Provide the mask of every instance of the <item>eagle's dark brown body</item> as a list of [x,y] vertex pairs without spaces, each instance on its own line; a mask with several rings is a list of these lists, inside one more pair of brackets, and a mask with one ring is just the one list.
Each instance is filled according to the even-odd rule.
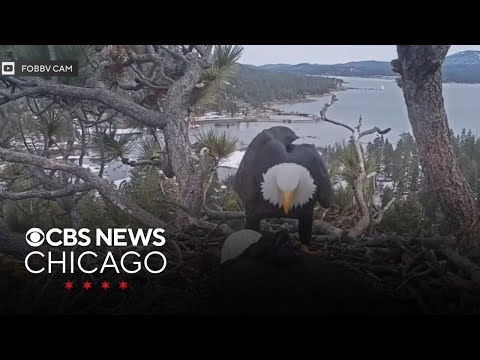
[[[333,190],[326,167],[315,146],[308,144],[292,144],[298,137],[289,127],[277,126],[263,131],[255,137],[249,145],[242,160],[235,176],[234,188],[244,203],[246,212],[246,228],[259,231],[261,220],[269,218],[293,218],[299,220],[299,233],[302,243],[309,243],[312,235],[313,213],[317,201],[325,208],[331,207],[333,196]],[[302,206],[295,208],[286,216],[281,208],[273,205],[263,198],[261,188],[264,173],[273,166],[287,162],[295,163],[304,166],[310,173],[316,186],[316,190],[311,200]]]

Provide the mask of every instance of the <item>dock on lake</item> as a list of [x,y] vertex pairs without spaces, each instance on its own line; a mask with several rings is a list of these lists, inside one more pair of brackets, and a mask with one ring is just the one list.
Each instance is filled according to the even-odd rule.
[[311,114],[289,113],[280,113],[276,112],[278,113],[269,114],[269,116],[262,116],[254,117],[256,116],[233,117],[224,117],[208,118],[196,119],[190,123],[193,125],[210,124],[218,124],[220,125],[236,123],[255,122],[263,122],[286,123],[310,123],[318,121],[318,118]]

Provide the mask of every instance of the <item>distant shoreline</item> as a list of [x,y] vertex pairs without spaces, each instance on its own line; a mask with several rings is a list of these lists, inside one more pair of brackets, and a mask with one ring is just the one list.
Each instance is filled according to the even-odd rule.
[[[309,95],[305,98],[292,100],[279,100],[266,103],[260,107],[251,108],[248,116],[243,116],[239,114],[232,117],[230,116],[212,116],[211,118],[202,116],[196,118],[190,127],[197,127],[203,124],[230,124],[248,122],[278,122],[282,123],[312,121],[314,120],[303,114],[296,115],[303,118],[307,117],[307,120],[299,119],[273,119],[269,117],[274,113],[285,113],[286,116],[290,115],[292,116],[295,114],[283,111],[277,108],[278,105],[290,105],[314,102],[318,101],[323,98],[332,96],[335,93],[348,90],[350,89],[342,86],[341,88],[333,89],[328,92],[321,95]],[[276,115],[283,115],[281,114],[273,114]]]
[[272,109],[271,106],[280,104],[284,104],[291,105],[301,103],[308,103],[317,101],[322,98],[327,96],[331,96],[333,93],[333,91],[320,95],[310,95],[305,98],[292,100],[279,100],[271,102],[265,104],[265,108]]
[[266,108],[270,110],[278,111],[280,110],[273,107],[271,106],[280,105],[285,105],[283,104],[291,105],[303,103],[308,103],[317,101],[325,97],[329,97],[338,92],[345,91],[349,90],[350,88],[342,86],[343,87],[341,87],[337,89],[333,89],[328,92],[321,95],[310,95],[303,99],[291,100],[282,100],[278,101],[270,102],[265,105],[265,109]]
[[[372,79],[391,80],[393,81],[397,79],[401,75],[391,75],[387,76],[381,75],[357,75],[353,76],[339,75],[328,75],[329,77],[344,78],[353,78]],[[467,81],[469,82],[463,81],[443,80],[442,83],[447,84],[454,84],[475,85],[479,85],[480,81]],[[326,75],[312,75],[315,76],[328,76]]]

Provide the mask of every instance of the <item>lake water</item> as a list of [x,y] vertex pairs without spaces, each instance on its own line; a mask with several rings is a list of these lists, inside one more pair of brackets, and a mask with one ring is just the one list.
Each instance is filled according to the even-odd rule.
[[[340,121],[353,126],[357,124],[360,114],[363,119],[362,129],[366,129],[376,126],[383,128],[393,128],[387,136],[392,141],[397,141],[399,135],[404,132],[411,132],[411,128],[408,118],[402,91],[393,79],[347,78],[342,78],[348,87],[363,88],[379,88],[383,86],[383,90],[372,90],[352,89],[336,93],[338,101],[328,109],[327,115],[329,119]],[[318,146],[330,144],[344,140],[348,140],[350,133],[347,129],[328,123],[288,123],[255,122],[224,125],[220,124],[211,124],[201,126],[205,128],[214,127],[228,132],[239,139],[240,147],[247,145],[259,132],[270,127],[278,125],[287,126],[293,129],[301,138],[296,142],[312,143]],[[463,128],[470,129],[476,134],[480,134],[480,85],[476,84],[444,84],[443,92],[450,127],[457,133]],[[330,97],[322,97],[318,101],[292,104],[278,104],[274,106],[282,111],[309,113],[317,115],[326,102],[330,101]],[[373,134],[366,141],[375,137]]]
[[[393,128],[387,136],[391,141],[396,142],[400,133],[412,131],[407,115],[406,108],[401,90],[393,79],[343,78],[346,86],[357,88],[336,93],[338,100],[327,112],[327,117],[333,120],[337,120],[353,126],[357,124],[360,114],[363,119],[362,129],[366,129],[376,126],[383,128]],[[215,128],[225,131],[238,138],[238,148],[243,150],[260,131],[274,126],[281,125],[291,127],[301,138],[295,143],[312,143],[318,146],[322,146],[349,139],[350,135],[349,131],[341,127],[328,123],[321,122],[311,123],[246,122],[227,124],[203,124],[201,129]],[[477,120],[480,113],[480,85],[474,84],[444,84],[444,92],[445,104],[450,126],[457,134],[464,128],[471,129],[475,134],[480,135],[480,121]],[[307,113],[318,115],[321,108],[330,100],[330,96],[312,102],[289,104],[277,104],[273,106],[284,111]],[[106,177],[110,180],[120,180],[129,176],[128,166],[122,164],[118,160],[106,167]],[[241,160],[242,152],[236,152],[224,165],[219,171],[219,175],[222,180],[227,176],[236,173],[234,167]],[[190,135],[193,142],[200,129],[190,130]],[[375,139],[375,134],[365,138],[365,142]],[[383,85],[383,90],[363,90],[367,88],[380,89]],[[133,160],[136,156],[136,152],[130,155]]]

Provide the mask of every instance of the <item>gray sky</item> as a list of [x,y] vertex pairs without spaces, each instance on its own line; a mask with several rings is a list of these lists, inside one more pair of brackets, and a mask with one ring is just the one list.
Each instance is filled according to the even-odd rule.
[[[396,49],[396,45],[244,45],[244,52],[239,62],[245,64],[258,65],[280,63],[292,64],[305,63],[329,64],[342,63],[352,61],[369,60],[390,61],[397,57]],[[466,50],[480,50],[480,45],[452,45],[449,51],[450,54]]]

